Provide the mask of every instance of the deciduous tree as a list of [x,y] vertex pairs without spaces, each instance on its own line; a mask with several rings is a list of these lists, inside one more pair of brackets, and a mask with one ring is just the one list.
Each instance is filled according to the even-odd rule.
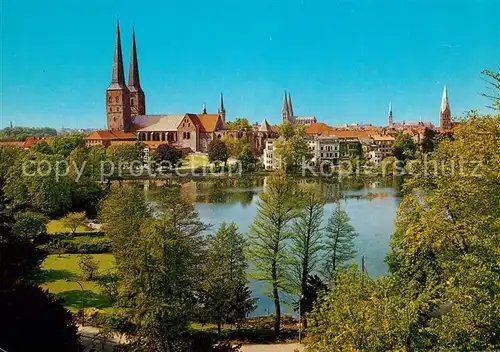
[[280,159],[280,165],[283,170],[288,171],[295,167],[302,165],[310,160],[312,156],[305,138],[305,131],[303,126],[293,126],[290,122],[286,121],[280,127],[280,138],[275,143],[276,156]]
[[60,155],[48,155],[37,153],[26,153],[17,158],[13,166],[9,168],[6,181],[4,188],[5,196],[10,200],[14,207],[21,208],[30,208],[48,215],[54,215],[59,214],[69,209],[72,204],[72,182],[66,172],[66,159]]
[[153,218],[141,190],[130,186],[114,189],[110,196],[103,202],[102,217],[105,228],[113,243],[113,251],[118,269],[120,301],[132,308],[129,312],[131,320],[137,323],[137,333],[131,337],[132,345],[137,345],[150,350],[170,352],[179,340],[181,333],[186,331],[189,321],[193,316],[196,305],[196,293],[200,291],[203,274],[203,260],[205,249],[205,242],[202,234],[207,228],[199,219],[192,205],[181,198],[179,187],[169,187],[159,199],[161,200]]
[[90,281],[94,280],[96,277],[98,270],[99,266],[96,260],[95,260],[91,254],[79,254],[77,260],[77,261],[79,268],[83,275],[85,280]]
[[142,154],[140,150],[133,144],[116,144],[108,147],[106,151],[107,156],[108,160],[114,163],[115,168],[124,168],[129,166],[133,163],[137,164],[137,166],[142,163]]
[[20,212],[16,213],[14,217],[15,221],[13,228],[14,233],[19,236],[24,238],[29,241],[33,243],[37,242],[38,238],[42,235],[46,233],[47,218],[43,215],[39,213],[28,211],[24,212]]
[[83,226],[87,226],[85,222],[86,218],[85,212],[71,212],[61,219],[62,223],[71,230],[72,235],[74,235],[79,227]]
[[170,145],[166,144],[160,144],[156,150],[156,154],[158,158],[158,161],[164,165],[169,165],[173,167],[175,167],[179,161],[182,157],[182,152],[178,149]]
[[248,120],[249,119],[237,117],[235,121],[229,122],[231,121],[227,121],[225,124],[225,128],[231,130],[248,130],[252,128]]
[[54,151],[50,145],[44,140],[42,140],[36,143],[31,147],[31,151],[36,152],[38,152],[44,154],[52,154],[55,152]]
[[416,145],[409,135],[404,134],[400,133],[396,138],[392,146],[392,151],[394,156],[399,160],[403,160],[415,158],[414,157],[417,149]]
[[215,139],[209,144],[208,149],[208,157],[210,162],[214,163],[223,162],[225,165],[229,157],[229,153],[227,148],[224,142],[219,139]]
[[248,144],[244,144],[241,150],[237,156],[237,159],[240,164],[243,171],[248,171],[252,170],[255,164],[256,157],[255,159],[251,146]]
[[72,151],[76,148],[85,146],[85,140],[83,135],[75,134],[76,135],[58,136],[52,138],[50,144],[55,154],[59,154],[65,157],[68,157]]

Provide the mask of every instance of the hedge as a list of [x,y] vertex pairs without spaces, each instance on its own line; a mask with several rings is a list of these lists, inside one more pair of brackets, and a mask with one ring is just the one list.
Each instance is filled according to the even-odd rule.
[[77,236],[73,236],[66,234],[51,235],[46,243],[39,246],[50,254],[61,254],[65,253],[72,254],[77,254],[88,253],[92,254],[109,253],[112,249],[111,243],[109,239],[101,234],[94,234],[90,234]]

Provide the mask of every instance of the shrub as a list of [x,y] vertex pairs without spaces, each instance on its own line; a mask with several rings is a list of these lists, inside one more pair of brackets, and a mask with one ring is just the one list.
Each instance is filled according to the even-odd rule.
[[71,229],[73,236],[78,228],[78,227],[82,226],[86,226],[85,223],[86,215],[85,217],[85,212],[69,212],[65,217],[61,219],[64,225],[69,228]]
[[107,274],[99,277],[97,281],[98,284],[102,293],[106,295],[110,300],[113,304],[117,301],[119,293],[118,290],[118,278],[116,275],[112,274]]
[[96,260],[89,254],[80,254],[77,259],[78,265],[80,269],[86,280],[90,281],[94,279],[97,273],[98,268],[98,264]]
[[50,254],[61,254],[65,253],[72,254],[82,254],[87,253],[91,254],[110,253],[112,248],[109,239],[101,235],[91,234],[93,235],[84,235],[73,237],[67,234],[60,234],[49,236],[48,241],[40,247]]

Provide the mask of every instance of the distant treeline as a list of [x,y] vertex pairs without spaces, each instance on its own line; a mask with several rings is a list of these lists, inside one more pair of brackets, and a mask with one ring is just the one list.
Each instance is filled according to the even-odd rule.
[[36,128],[38,127],[6,127],[0,131],[0,140],[6,140],[25,141],[27,137],[31,137],[32,136],[40,138],[41,137],[56,136],[57,132],[54,128],[44,127]]

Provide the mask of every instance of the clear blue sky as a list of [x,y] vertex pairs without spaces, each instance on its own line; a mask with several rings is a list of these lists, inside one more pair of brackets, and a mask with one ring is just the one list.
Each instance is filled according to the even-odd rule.
[[219,92],[223,90],[229,120],[239,116],[260,121],[265,118],[274,123],[279,122],[284,89],[291,91],[295,113],[299,115],[315,115],[319,120],[332,124],[359,122],[385,124],[388,105],[392,100],[395,121],[422,118],[437,123],[443,85],[447,82],[453,116],[476,107],[485,112],[487,101],[478,94],[485,91],[485,85],[479,76],[483,68],[498,69],[500,62],[500,1],[494,0],[302,0],[230,0],[220,1],[198,0],[167,1],[77,0],[2,0],[1,107],[1,128],[10,124],[61,127],[103,127],[105,123],[105,90],[110,83],[116,20],[120,18],[126,73],[128,69],[132,25],[135,25],[142,87],[146,92],[147,113],[170,113],[199,112],[204,101],[209,111],[216,112]]

